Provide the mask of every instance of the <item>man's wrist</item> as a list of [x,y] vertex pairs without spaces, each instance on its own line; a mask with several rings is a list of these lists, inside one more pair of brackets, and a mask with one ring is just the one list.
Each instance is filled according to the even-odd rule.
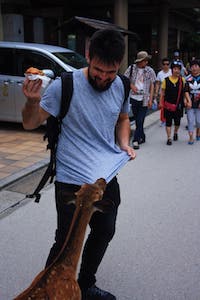
[[39,100],[37,99],[27,98],[26,104],[29,106],[34,106],[39,104]]

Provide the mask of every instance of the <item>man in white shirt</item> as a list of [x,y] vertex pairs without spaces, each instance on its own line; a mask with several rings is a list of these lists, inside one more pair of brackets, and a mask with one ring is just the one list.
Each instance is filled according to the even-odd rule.
[[[161,84],[164,79],[172,74],[171,72],[170,63],[169,59],[167,57],[162,59],[162,69],[157,73],[155,89],[155,98],[158,99],[159,99],[161,90]],[[165,125],[164,109],[160,108],[160,116],[161,126],[165,126]]]

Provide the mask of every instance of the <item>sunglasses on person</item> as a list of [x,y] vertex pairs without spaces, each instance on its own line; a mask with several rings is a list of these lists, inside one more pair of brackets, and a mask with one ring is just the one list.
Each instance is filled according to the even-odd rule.
[[181,63],[182,62],[177,61],[173,61],[173,63],[172,64],[180,66],[182,66]]
[[169,63],[161,63],[164,65],[169,65]]

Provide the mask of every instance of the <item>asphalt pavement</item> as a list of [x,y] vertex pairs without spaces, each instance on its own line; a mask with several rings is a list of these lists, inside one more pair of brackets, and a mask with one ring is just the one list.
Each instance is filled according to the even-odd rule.
[[[188,135],[185,127],[187,123],[186,116],[182,119],[178,141],[174,142],[172,146],[167,146],[165,128],[159,127],[159,113],[150,117],[154,119],[146,125],[146,141],[137,152],[136,159],[127,163],[118,174],[122,199],[118,214],[115,237],[109,247],[97,273],[97,285],[115,294],[118,300],[200,300],[200,260],[199,251],[200,247],[199,230],[200,226],[199,209],[199,187],[200,169],[198,165],[200,142],[195,140],[194,145],[187,145]],[[10,300],[30,284],[34,277],[44,266],[50,248],[54,239],[54,233],[56,225],[56,215],[53,186],[49,185],[45,188],[39,205],[24,198],[7,217],[2,217],[0,229],[0,300]]]

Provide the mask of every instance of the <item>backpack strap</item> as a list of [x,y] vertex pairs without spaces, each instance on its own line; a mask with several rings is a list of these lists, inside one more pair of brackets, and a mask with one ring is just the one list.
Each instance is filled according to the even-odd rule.
[[69,109],[70,103],[71,97],[72,99],[73,89],[73,76],[72,72],[63,72],[62,74],[61,72],[62,87],[61,104],[60,113],[59,118],[62,120],[65,116],[67,113]]
[[178,106],[179,102],[182,89],[183,83],[182,76],[180,76],[179,79],[179,86],[177,99],[176,106]]
[[124,86],[124,102],[128,99],[130,91],[130,79],[124,75],[120,74],[117,75],[121,78],[121,79]]
[[62,84],[61,99],[61,103],[60,112],[58,117],[51,116],[47,119],[47,123],[46,125],[47,131],[44,137],[44,141],[47,137],[48,141],[47,149],[51,150],[50,151],[50,161],[44,174],[34,192],[31,194],[26,195],[26,197],[31,198],[36,198],[34,201],[38,203],[41,197],[41,196],[40,192],[50,178],[50,183],[52,183],[56,172],[56,154],[58,138],[60,131],[62,119],[64,118],[68,111],[70,105],[71,99],[73,92],[73,77],[72,72],[63,72],[61,75]]
[[129,79],[131,79],[133,71],[133,64],[131,64],[130,70]]

